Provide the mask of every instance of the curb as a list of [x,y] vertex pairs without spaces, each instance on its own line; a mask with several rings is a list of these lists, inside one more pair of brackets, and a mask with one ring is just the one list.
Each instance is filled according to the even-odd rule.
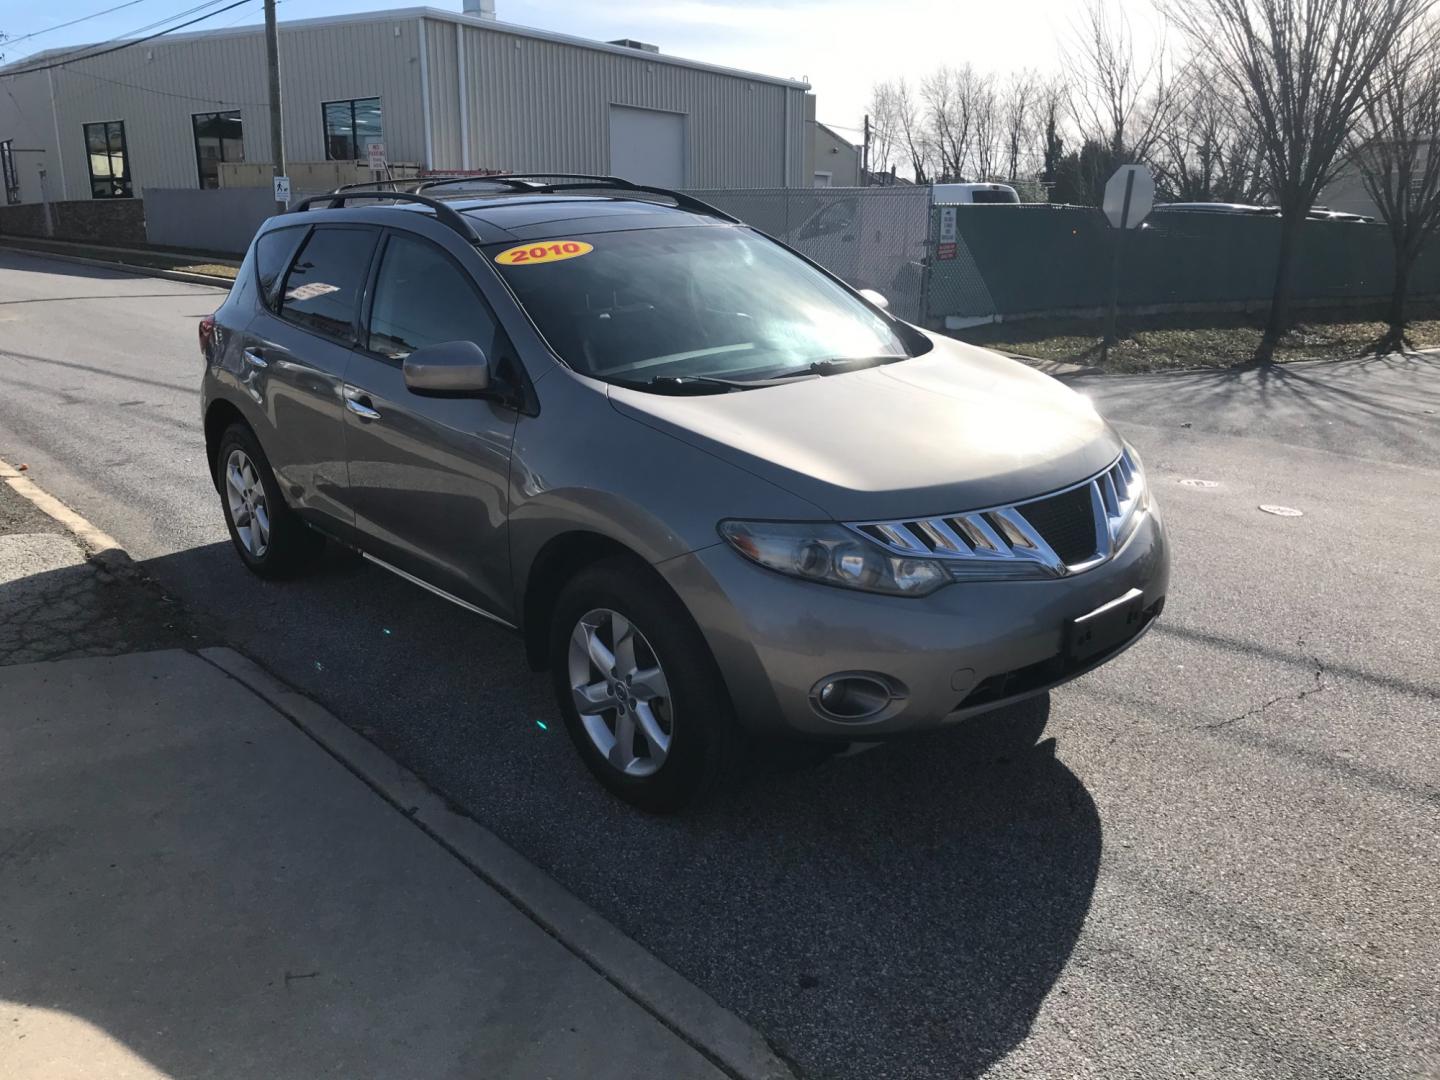
[[292,689],[231,648],[215,647],[199,649],[199,656],[241,683],[290,721],[571,952],[717,1066],[738,1080],[793,1080],[795,1074],[776,1055],[758,1032],[643,948],[475,820],[453,810],[447,800],[319,704]]
[[58,253],[0,243],[0,249],[26,255],[112,269],[128,273],[220,288],[228,290],[233,287],[233,279],[136,265],[114,261]]
[[89,556],[97,561],[115,566],[131,565],[130,557],[115,539],[96,527],[62,502],[39,487],[19,470],[0,459],[0,479],[39,510],[63,526],[80,541]]
[[[478,822],[452,809],[443,797],[322,706],[288,686],[230,647],[200,648],[198,655],[265,701],[580,960],[734,1080],[794,1080],[795,1075],[758,1032],[642,947]],[[121,567],[135,566],[119,543],[0,458],[0,480],[71,532],[95,560]]]

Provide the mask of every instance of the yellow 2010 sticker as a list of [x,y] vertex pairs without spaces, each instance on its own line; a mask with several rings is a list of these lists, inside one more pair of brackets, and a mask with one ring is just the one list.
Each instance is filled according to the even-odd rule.
[[495,256],[495,261],[503,265],[526,265],[564,260],[585,255],[593,250],[593,245],[582,241],[566,240],[564,241],[549,241],[513,247],[502,252]]

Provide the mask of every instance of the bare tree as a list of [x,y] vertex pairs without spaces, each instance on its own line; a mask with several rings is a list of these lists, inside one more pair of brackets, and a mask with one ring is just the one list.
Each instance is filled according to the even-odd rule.
[[939,161],[939,175],[941,180],[956,180],[963,177],[969,156],[972,120],[968,97],[968,86],[973,74],[968,65],[961,69],[942,66],[923,78],[920,93],[926,109],[926,120]]
[[1406,349],[1406,308],[1411,270],[1423,244],[1440,228],[1440,65],[1440,49],[1433,23],[1416,28],[1413,42],[1386,55],[1376,94],[1367,101],[1352,137],[1350,158],[1389,230],[1394,248],[1394,274],[1385,335],[1376,344],[1377,353]]
[[909,158],[915,184],[927,184],[933,155],[929,133],[926,126],[920,101],[912,91],[907,80],[902,76],[895,84],[895,98],[896,120],[900,142]]
[[1145,58],[1137,58],[1133,31],[1123,10],[1112,0],[1090,0],[1073,32],[1074,62],[1069,103],[1072,117],[1083,141],[1089,140],[1108,148],[1114,164],[1146,161],[1157,138],[1168,122],[1174,97],[1174,81],[1163,39]]
[[1031,159],[1035,137],[1035,114],[1039,105],[1041,87],[1034,73],[1028,70],[1012,74],[1003,90],[1001,106],[1007,179],[1014,181],[1020,177],[1022,159]]
[[1005,133],[1000,104],[993,77],[984,76],[976,79],[971,90],[971,109],[973,116],[973,136],[972,140],[975,180],[993,180],[1000,172]]
[[1158,186],[1168,198],[1181,201],[1255,202],[1264,189],[1257,146],[1243,106],[1232,88],[1203,63],[1191,64],[1176,82],[1175,102],[1170,121],[1158,134],[1150,158]]
[[[1276,344],[1289,327],[1299,230],[1325,183],[1331,178],[1353,125],[1392,70],[1387,60],[1431,5],[1431,0],[1166,0],[1166,10],[1191,40],[1195,48],[1241,95],[1261,152],[1271,191],[1282,212],[1276,276],[1268,320],[1256,357],[1258,363],[1271,363]],[[1403,55],[1395,60],[1403,71],[1409,62]]]
[[900,137],[896,100],[896,89],[893,83],[883,82],[873,85],[868,113],[870,120],[870,158],[868,167],[873,174],[887,173],[894,163],[895,150]]

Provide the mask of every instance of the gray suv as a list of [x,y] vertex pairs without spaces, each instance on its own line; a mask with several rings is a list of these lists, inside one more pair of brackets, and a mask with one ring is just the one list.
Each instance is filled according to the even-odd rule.
[[751,735],[851,742],[924,731],[1041,691],[1092,669],[1132,645],[1164,607],[1169,549],[1138,455],[1080,395],[1024,365],[895,320],[879,295],[858,292],[782,244],[687,196],[609,178],[545,176],[429,181],[410,191],[337,191],[269,220],[252,243],[228,300],[201,326],[205,447],[237,554],[259,576],[282,577],[304,570],[328,536],[415,584],[522,635],[532,664],[550,670],[559,709],[581,757],[607,788],[652,811],[677,810],[713,786]]

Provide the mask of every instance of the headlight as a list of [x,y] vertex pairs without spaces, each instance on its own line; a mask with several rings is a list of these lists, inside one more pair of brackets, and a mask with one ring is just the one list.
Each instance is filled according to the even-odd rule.
[[896,556],[839,525],[828,523],[786,523],[723,521],[718,528],[723,538],[743,555],[761,566],[802,579],[869,592],[907,596],[925,596],[953,579],[937,560]]

